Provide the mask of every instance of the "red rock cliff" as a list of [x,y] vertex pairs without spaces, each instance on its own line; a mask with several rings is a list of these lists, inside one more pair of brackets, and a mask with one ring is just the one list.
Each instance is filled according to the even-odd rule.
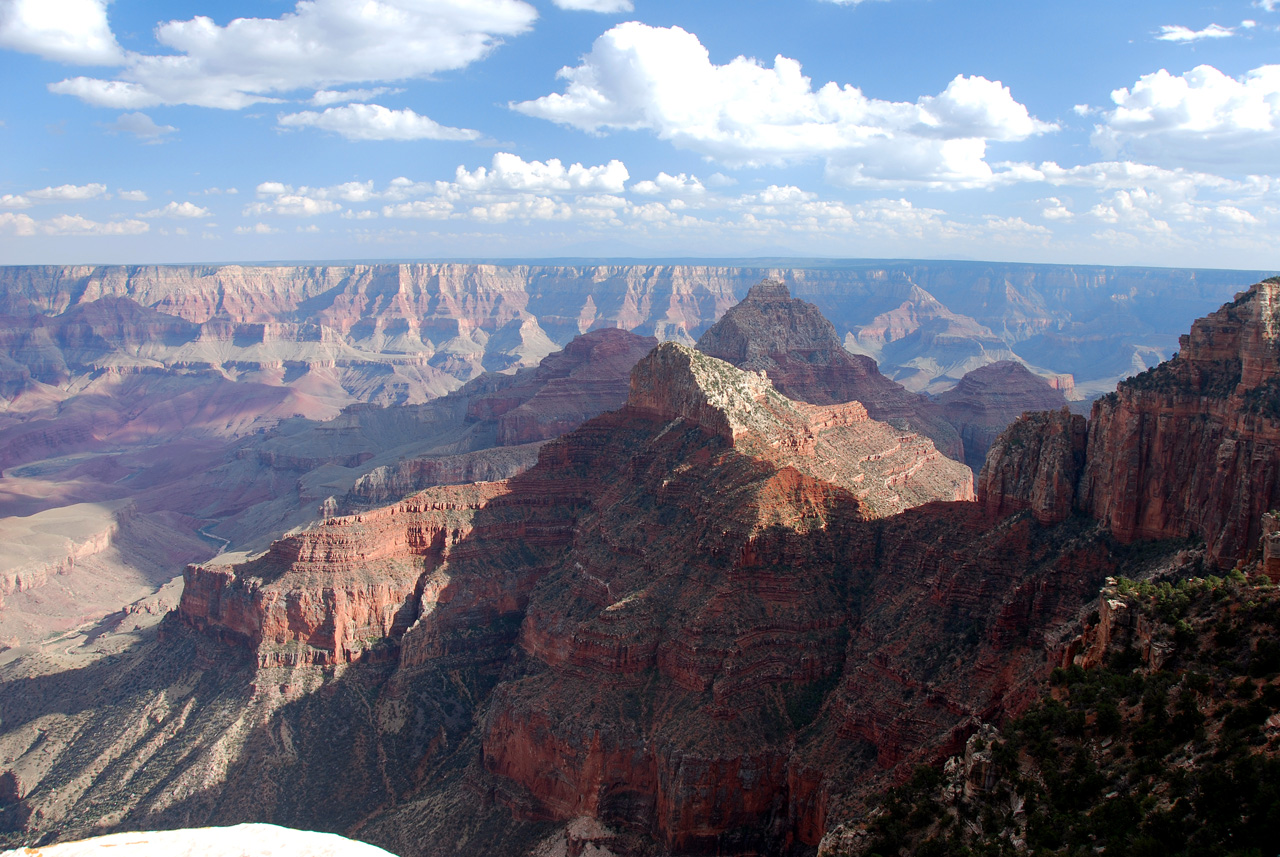
[[1261,514],[1280,505],[1280,280],[1271,279],[1255,286],[1213,314],[1194,323],[1191,332],[1180,339],[1180,352],[1172,359],[1121,384],[1116,392],[1095,402],[1090,423],[1087,462],[1080,487],[1080,505],[1122,540],[1195,536],[1206,540],[1210,557],[1225,567],[1243,556],[1259,542]]

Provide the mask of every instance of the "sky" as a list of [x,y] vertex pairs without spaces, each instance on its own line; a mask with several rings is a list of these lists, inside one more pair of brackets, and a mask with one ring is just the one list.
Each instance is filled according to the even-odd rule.
[[0,264],[179,263],[380,259],[649,258],[898,258],[1280,269],[1280,0],[1071,0],[335,0],[0,0]]

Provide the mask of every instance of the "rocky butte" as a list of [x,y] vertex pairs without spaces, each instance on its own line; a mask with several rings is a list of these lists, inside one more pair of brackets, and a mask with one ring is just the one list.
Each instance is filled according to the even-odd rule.
[[[498,483],[436,487],[392,505],[327,520],[281,539],[265,555],[228,569],[193,566],[180,607],[151,635],[73,671],[56,671],[38,656],[4,666],[7,692],[0,698],[0,777],[5,843],[99,831],[261,821],[345,832],[403,855],[576,853],[813,854],[838,826],[863,819],[887,786],[905,781],[914,767],[963,753],[972,735],[1028,708],[1049,669],[1069,658],[1102,582],[1145,555],[1162,561],[1186,545],[1126,549],[1110,532],[1116,523],[1075,513],[1096,445],[1123,433],[1089,429],[1062,410],[1025,418],[994,443],[973,503],[966,468],[941,456],[923,436],[878,422],[857,403],[803,403],[787,399],[769,378],[669,341],[633,368],[626,405],[541,446],[535,467]],[[1188,342],[1177,361],[1240,359],[1239,400],[1277,378],[1255,347],[1264,284],[1201,329],[1220,352]],[[1200,479],[1177,503],[1243,515],[1259,488],[1247,478],[1227,485]],[[1201,370],[1178,369],[1168,396],[1190,416],[1199,401],[1209,425],[1226,406],[1194,384]],[[1135,520],[1172,506],[1158,479],[1133,494]],[[1256,472],[1275,472],[1276,451],[1258,443],[1276,420],[1257,413],[1253,451]],[[1242,558],[1253,546],[1217,541],[1216,559]],[[1129,458],[1150,460],[1140,439]]]

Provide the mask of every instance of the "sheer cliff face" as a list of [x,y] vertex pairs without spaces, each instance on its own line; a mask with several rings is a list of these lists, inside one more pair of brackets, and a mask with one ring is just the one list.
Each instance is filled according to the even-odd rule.
[[979,499],[996,514],[1031,507],[1042,520],[1061,520],[1073,507],[1097,519],[1121,540],[1197,537],[1206,541],[1210,559],[1229,567],[1257,547],[1263,514],[1280,505],[1280,281],[1268,279],[1194,325],[1174,358],[1120,384],[1115,392],[1095,402],[1083,450],[1080,418],[1064,413],[1032,415],[1015,423],[994,443],[979,479]]
[[1171,360],[1120,385],[1115,394],[1095,402],[1089,430],[1088,462],[1080,488],[1080,504],[1124,540],[1193,536],[1205,539],[1211,556],[1223,565],[1235,562],[1258,543],[1261,515],[1280,504],[1280,280],[1261,282],[1218,311],[1196,322],[1180,342],[1180,353]]
[[780,392],[791,398],[820,405],[855,400],[863,404],[873,419],[904,424],[932,439],[943,453],[958,460],[963,457],[960,439],[951,425],[933,414],[927,398],[911,393],[881,374],[873,358],[846,352],[833,326],[814,305],[792,298],[786,285],[776,280],[765,280],[752,287],[745,298],[705,332],[698,342],[698,350],[744,369],[765,372]]

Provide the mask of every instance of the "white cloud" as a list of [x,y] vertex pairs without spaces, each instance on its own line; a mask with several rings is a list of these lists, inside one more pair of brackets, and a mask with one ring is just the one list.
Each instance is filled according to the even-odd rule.
[[1275,153],[1280,145],[1280,65],[1261,66],[1238,78],[1229,77],[1210,65],[1201,65],[1182,75],[1173,75],[1164,70],[1142,76],[1132,88],[1121,88],[1112,93],[1115,109],[1105,113],[1093,136],[1093,143],[1111,157],[1123,151],[1146,159],[1212,165],[1248,170],[1275,171]]
[[168,125],[159,125],[146,114],[139,112],[134,112],[120,115],[112,125],[108,126],[109,130],[133,134],[141,140],[148,143],[156,143],[163,142],[165,136],[177,132],[178,128]]
[[105,196],[107,189],[104,184],[92,183],[87,185],[80,186],[68,184],[28,191],[25,195],[30,198],[41,201],[78,201]]
[[522,0],[380,0],[353,4],[350,0],[299,0],[293,11],[276,18],[236,18],[223,27],[204,16],[161,24],[154,32],[158,42],[173,53],[152,56],[129,53],[117,80],[74,77],[49,85],[53,92],[74,95],[96,106],[135,109],[165,104],[185,104],[236,110],[255,103],[280,101],[274,96],[305,88],[314,90],[367,82],[408,80],[463,67],[484,57],[500,43],[502,37],[526,33],[537,16],[535,8]]
[[482,136],[476,131],[442,125],[409,109],[392,110],[382,106],[356,103],[340,107],[330,107],[322,112],[308,111],[277,116],[280,127],[313,127],[333,132],[353,141],[389,140],[405,141],[426,139],[441,140],[474,140]]
[[448,219],[462,217],[489,223],[503,223],[515,220],[565,220],[575,217],[598,218],[612,216],[612,210],[627,205],[626,199],[615,195],[624,192],[629,174],[623,162],[615,160],[603,165],[587,166],[577,163],[566,166],[559,160],[527,161],[511,153],[495,153],[489,167],[481,166],[471,170],[459,165],[453,182],[415,182],[404,177],[393,180],[380,196],[392,203],[383,207],[382,216],[394,218]]
[[38,221],[24,214],[0,213],[0,230],[9,230],[20,236],[32,236],[38,234],[60,236],[109,236],[136,235],[146,233],[151,227],[145,222],[133,219],[105,222],[93,221],[78,215],[62,215],[43,221]]
[[[441,220],[451,218],[454,213],[453,203],[448,200],[440,199],[419,200],[386,206],[382,209],[383,217],[434,219]],[[362,213],[354,215],[356,219],[362,219]]]
[[552,0],[553,4],[561,9],[577,11],[589,11],[603,13],[632,12],[634,8],[632,0]]
[[1161,27],[1160,33],[1156,36],[1157,40],[1176,42],[1192,42],[1207,39],[1215,39],[1231,37],[1235,34],[1233,28],[1223,27],[1217,24],[1211,24],[1202,30],[1194,31],[1187,27],[1179,25],[1166,25]]
[[1062,200],[1056,197],[1050,197],[1040,201],[1044,206],[1041,212],[1041,216],[1046,220],[1059,221],[1068,221],[1074,219],[1075,215]]
[[47,59],[79,65],[118,65],[124,61],[124,54],[111,32],[106,15],[107,0],[0,0],[0,47],[35,54]]
[[116,195],[118,199],[125,201],[136,202],[143,202],[148,201],[148,196],[143,190],[119,190]]
[[143,213],[141,217],[201,218],[211,216],[211,212],[207,209],[196,205],[188,201],[180,202],[171,202],[160,208]]
[[674,196],[697,195],[706,193],[706,189],[702,182],[695,176],[690,176],[684,173],[672,176],[664,172],[660,172],[654,180],[646,180],[635,183],[630,188],[632,192],[644,195],[651,195],[668,194]]
[[241,226],[235,228],[233,233],[241,235],[266,235],[278,233],[279,230],[264,223],[260,222],[251,227]]
[[385,94],[395,94],[404,90],[385,87],[378,87],[370,89],[355,89],[339,91],[329,90],[321,90],[316,92],[310,100],[310,103],[316,106],[326,106],[334,104],[352,102],[365,102]]
[[280,194],[268,202],[256,202],[245,206],[243,210],[244,216],[266,216],[270,215],[298,217],[310,217],[339,211],[343,208],[339,203],[296,194]]
[[677,27],[657,28],[630,21],[600,35],[581,65],[558,72],[568,82],[564,92],[510,105],[518,111],[590,132],[646,129],[678,146],[730,165],[755,166],[827,158],[829,178],[842,184],[913,184],[943,187],[982,186],[993,182],[992,170],[984,159],[988,141],[1016,142],[1057,128],[1033,118],[1002,84],[979,77],[956,76],[942,93],[909,103],[870,99],[854,86],[829,83],[815,90],[796,60],[777,56],[772,69],[744,56],[716,66],[696,36]]
[[21,195],[5,194],[0,197],[0,208],[23,209],[30,207],[32,204],[31,200]]
[[1253,6],[1257,7],[1269,12],[1275,11],[1280,5],[1280,0],[1254,0]]
[[510,153],[498,153],[493,156],[490,168],[480,167],[471,172],[459,165],[453,186],[437,182],[438,190],[444,193],[465,191],[471,193],[490,192],[564,192],[568,193],[621,192],[630,176],[622,161],[612,160],[606,165],[586,167],[577,162],[566,168],[559,159],[526,162],[518,156]]

